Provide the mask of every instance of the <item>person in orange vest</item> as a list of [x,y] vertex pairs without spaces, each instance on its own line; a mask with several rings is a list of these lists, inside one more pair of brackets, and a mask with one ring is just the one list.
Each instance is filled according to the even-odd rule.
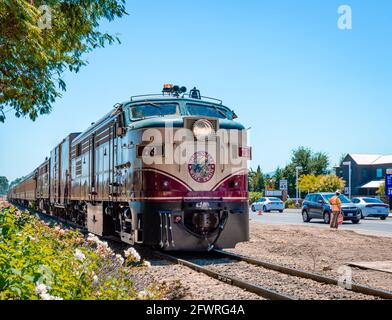
[[330,227],[334,229],[338,229],[338,219],[341,212],[341,201],[339,197],[341,193],[338,189],[335,193],[335,197],[334,195],[329,201],[332,207],[332,216],[330,220]]

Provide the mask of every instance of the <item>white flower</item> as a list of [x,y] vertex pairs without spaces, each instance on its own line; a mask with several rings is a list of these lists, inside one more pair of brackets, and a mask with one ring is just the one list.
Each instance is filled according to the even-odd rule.
[[35,290],[36,294],[41,295],[47,292],[47,288],[45,284],[37,284],[35,288]]
[[123,265],[124,261],[124,259],[120,254],[116,254],[116,256],[115,256],[117,260],[119,263],[119,264]]
[[149,290],[143,290],[145,291],[140,291],[137,296],[137,299],[142,300],[146,299],[151,298],[153,297],[151,292],[147,291]]
[[79,260],[82,261],[85,259],[85,254],[84,256],[83,252],[78,249],[76,249],[75,252],[74,256]]
[[132,247],[128,248],[125,252],[124,250],[124,254],[126,258],[130,257],[130,256],[134,258],[134,260],[139,261],[141,260],[141,258],[138,252]]
[[143,266],[147,266],[145,267],[150,268],[151,267],[151,263],[149,261],[145,260],[143,262]]
[[87,241],[96,243],[100,242],[100,241],[97,236],[96,236],[93,234],[89,233],[87,239]]
[[41,299],[44,300],[62,300],[64,299],[54,296],[53,296],[47,293],[43,293],[42,295],[41,293]]
[[55,296],[53,296],[47,293],[47,286],[44,284],[37,284],[35,290],[35,292],[39,295],[42,300],[61,300],[63,299]]
[[98,284],[99,280],[98,276],[96,275],[94,275],[93,278],[93,284]]

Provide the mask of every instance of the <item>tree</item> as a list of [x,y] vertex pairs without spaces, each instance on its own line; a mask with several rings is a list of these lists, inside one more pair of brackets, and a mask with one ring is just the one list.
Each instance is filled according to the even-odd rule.
[[378,190],[377,189],[377,194],[381,196],[384,196],[386,192],[385,191],[385,182],[383,182],[380,186]]
[[7,193],[8,191],[9,186],[9,182],[7,178],[4,176],[0,176],[0,195],[3,195]]
[[309,163],[309,171],[317,175],[326,174],[329,163],[328,155],[322,152],[317,152],[311,156]]
[[250,192],[262,192],[264,189],[264,176],[263,174],[260,166],[258,166],[255,172],[251,168],[248,174],[248,188]]
[[318,185],[320,178],[313,174],[309,174],[307,175],[303,175],[299,178],[298,185],[300,191],[309,193],[316,192],[317,190]]
[[288,191],[290,196],[293,197],[295,196],[296,184],[296,167],[299,166],[303,168],[300,172],[300,176],[303,175],[313,174],[315,175],[326,174],[328,171],[329,162],[328,155],[322,152],[314,153],[310,148],[304,147],[300,147],[292,151],[291,163],[290,163],[283,169],[281,173],[282,177],[288,180]]
[[285,177],[283,175],[283,170],[279,167],[278,167],[275,172],[274,176],[275,184],[275,190],[279,190],[280,186],[280,180],[285,179]]
[[299,149],[293,150],[292,154],[291,163],[291,164],[295,166],[301,166],[302,168],[302,173],[307,174],[311,173],[311,167],[310,169],[312,157],[312,151],[310,148],[302,147],[297,148]]
[[337,190],[343,190],[345,186],[345,181],[341,178],[340,178],[333,174],[323,175],[318,175],[310,174],[308,175],[302,175],[299,179],[299,187],[300,191],[309,193],[316,192],[333,192]]
[[343,190],[345,186],[345,181],[341,178],[333,174],[328,174],[330,175],[323,175],[319,176],[318,188],[317,192],[334,192],[337,190]]
[[[61,96],[60,92],[66,90],[66,85],[62,78],[65,69],[76,72],[87,63],[82,57],[84,53],[89,52],[96,48],[119,41],[117,37],[99,31],[99,24],[102,19],[111,21],[126,14],[123,0],[75,0],[71,1],[49,0],[43,1],[21,0],[0,1],[0,121],[4,122],[6,112],[14,110],[16,117],[28,115],[33,121],[40,115],[49,113],[56,98]],[[41,7],[42,3],[48,7]],[[3,110],[6,106],[9,110]]]

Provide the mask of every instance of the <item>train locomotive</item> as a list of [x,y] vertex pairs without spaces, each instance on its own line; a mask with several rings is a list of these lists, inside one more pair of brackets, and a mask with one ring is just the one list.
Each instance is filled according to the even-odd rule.
[[9,191],[8,199],[12,202],[26,206],[34,206],[41,211],[78,225],[99,236],[116,237],[131,245],[137,243],[169,251],[202,251],[214,249],[233,248],[237,243],[249,240],[249,223],[247,177],[247,163],[251,156],[251,147],[247,147],[247,131],[236,119],[236,114],[219,100],[201,96],[200,91],[195,88],[188,93],[185,87],[164,85],[162,93],[132,97],[129,101],[115,105],[112,110],[82,133],[71,133],[50,151],[50,157]]

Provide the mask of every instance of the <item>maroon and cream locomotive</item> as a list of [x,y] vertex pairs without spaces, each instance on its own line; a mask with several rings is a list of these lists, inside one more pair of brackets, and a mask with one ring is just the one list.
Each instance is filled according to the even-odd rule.
[[130,101],[115,105],[114,109],[82,133],[72,133],[53,149],[45,162],[10,190],[8,197],[11,201],[27,206],[35,204],[39,210],[77,224],[92,233],[103,236],[117,236],[123,241],[130,244],[139,243],[168,250],[208,250],[212,248],[233,248],[237,243],[249,240],[249,224],[247,178],[247,161],[251,156],[251,148],[247,146],[247,133],[243,126],[234,120],[237,116],[219,100],[202,96],[196,88],[187,93],[184,87],[165,85],[162,94],[135,96]]

